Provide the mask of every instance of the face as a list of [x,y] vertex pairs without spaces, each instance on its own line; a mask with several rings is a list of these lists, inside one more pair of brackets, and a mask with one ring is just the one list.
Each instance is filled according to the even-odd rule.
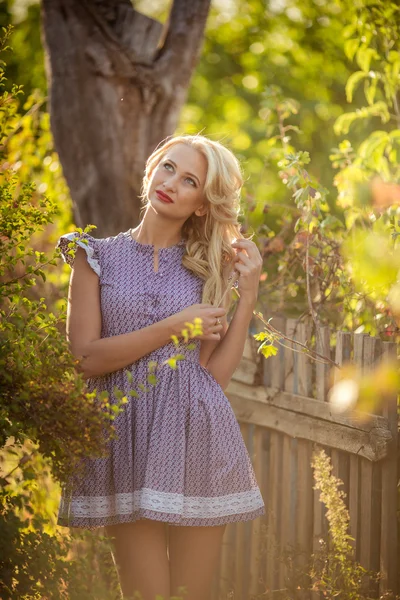
[[184,221],[194,213],[201,217],[206,211],[206,201],[204,195],[204,188],[207,172],[207,160],[198,150],[184,143],[180,143],[169,148],[154,170],[149,185],[147,195],[152,208],[161,214],[170,216]]

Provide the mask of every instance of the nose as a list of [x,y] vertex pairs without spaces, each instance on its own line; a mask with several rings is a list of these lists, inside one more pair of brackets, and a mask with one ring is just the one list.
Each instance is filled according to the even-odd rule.
[[176,178],[177,174],[175,173],[171,173],[164,181],[162,185],[165,189],[174,192],[176,191]]

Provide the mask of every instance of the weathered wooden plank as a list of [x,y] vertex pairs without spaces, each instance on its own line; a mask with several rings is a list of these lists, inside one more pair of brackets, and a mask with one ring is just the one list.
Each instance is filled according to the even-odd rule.
[[[249,590],[250,594],[259,594],[263,591],[260,585],[260,571],[261,549],[261,518],[251,520],[251,534],[250,565],[250,585]],[[262,460],[263,456],[262,443],[262,428],[255,425],[254,433],[252,462],[256,479],[259,484],[261,493],[263,492],[261,487],[263,464]]]
[[252,362],[258,362],[260,356],[257,352],[257,344],[258,344],[252,335],[248,335],[246,339],[242,355],[242,358],[249,360]]
[[226,389],[226,393],[229,399],[233,395],[251,399],[261,403],[275,406],[298,414],[317,418],[322,421],[326,421],[343,425],[363,431],[379,433],[380,429],[389,431],[389,427],[387,417],[364,413],[355,410],[344,414],[338,414],[332,411],[329,403],[322,403],[312,398],[308,398],[277,390],[276,388],[266,388],[262,386],[248,386],[239,382],[231,382]]
[[[326,528],[325,514],[326,512],[325,507],[320,498],[321,491],[317,489],[313,489],[313,521],[312,544],[312,552],[317,555],[321,550],[321,540],[325,538],[327,526]],[[322,600],[323,597],[321,592],[313,591],[315,592],[311,592],[311,600]],[[322,445],[314,444],[313,451],[317,453],[322,449]],[[313,477],[313,486],[315,485],[315,481]]]
[[[298,372],[298,394],[307,397],[311,395],[312,387],[312,369],[311,360],[305,351],[298,354],[297,366]],[[310,322],[302,322],[299,326],[297,339],[303,344],[309,346],[312,328]]]
[[[236,523],[235,558],[234,587],[236,596],[242,596],[245,580],[245,557],[244,550],[245,532],[244,530],[245,524],[242,520]],[[249,424],[243,423],[239,423],[242,435],[245,442],[246,443]]]
[[[270,361],[271,375],[271,385],[276,388],[283,389],[284,385],[285,371],[285,349],[281,346],[278,345],[278,351],[276,355],[267,360]],[[272,321],[272,325],[278,330],[282,332],[286,332],[286,321],[284,317],[275,317]]]
[[263,465],[261,483],[261,492],[264,500],[266,513],[262,518],[260,555],[259,574],[263,591],[266,587],[266,571],[268,558],[267,554],[268,540],[267,534],[268,520],[272,502],[270,495],[269,485],[271,465],[270,456],[270,440],[271,430],[261,427],[260,426],[262,439],[262,463]]
[[[335,362],[341,366],[346,363],[350,362],[351,352],[352,334],[347,332],[338,331],[336,339]],[[340,376],[340,371],[337,367],[334,370],[334,380],[336,384]]]
[[[361,565],[368,569],[378,572],[380,567],[380,537],[381,515],[381,468],[379,464],[374,464],[361,458],[361,499],[362,497],[360,516],[360,561]],[[378,358],[381,353],[381,341],[377,338],[366,336],[364,340],[363,367],[365,372],[374,367]],[[376,583],[370,580],[368,584],[373,594],[376,590]]]
[[[360,516],[361,508],[361,458],[355,455],[350,455],[350,489],[349,508],[350,520],[349,529],[350,535],[355,539],[351,543],[354,549],[354,555],[356,560],[360,561],[360,528],[361,520]],[[368,334],[356,333],[353,336],[353,361],[361,370],[363,367],[364,345],[364,341]]]
[[361,430],[303,415],[301,419],[296,413],[257,401],[252,400],[242,395],[233,394],[228,392],[227,394],[238,421],[257,424],[294,437],[305,439],[362,456],[372,461],[381,460],[387,453],[387,449],[390,432],[386,430],[381,430],[368,432]]
[[339,478],[343,485],[340,486],[340,489],[347,495],[344,499],[347,508],[349,508],[349,489],[350,471],[349,454],[336,449],[332,449],[331,454],[331,460],[333,468],[332,473],[338,478]]
[[354,539],[351,543],[353,547],[355,559],[359,561],[360,555],[360,480],[361,482],[360,473],[360,458],[355,455],[350,455],[349,459],[350,465],[350,471],[349,476],[350,480],[349,499],[349,513],[350,517],[349,532]]
[[[329,363],[316,362],[316,395],[317,399],[324,402],[328,400],[327,395],[329,387]],[[316,334],[316,349],[318,353],[329,358],[330,358],[330,332],[329,327],[323,326],[325,327],[320,327]]]
[[275,581],[277,569],[278,553],[278,525],[280,502],[280,488],[281,490],[280,479],[279,461],[280,453],[280,434],[271,430],[270,437],[270,473],[269,484],[270,506],[267,522],[268,528],[266,567],[266,587],[271,590],[275,589]]
[[[386,398],[382,414],[388,419],[393,438],[388,455],[383,461],[381,466],[382,472],[382,499],[381,522],[381,542],[380,565],[381,578],[380,583],[380,595],[383,595],[390,590],[394,593],[399,593],[398,584],[398,571],[399,557],[397,506],[398,493],[397,488],[398,471],[397,462],[398,440],[398,422],[397,405],[398,401],[397,394],[395,393]],[[385,363],[397,363],[397,344],[389,342],[383,342],[383,359]]]
[[[293,356],[293,350],[291,349],[293,345],[291,342],[285,342],[288,347],[285,350],[284,380],[284,384],[283,388],[288,392],[294,392],[293,379],[293,367],[294,363]],[[292,339],[295,339],[297,328],[299,324],[297,319],[287,319],[286,326],[286,336]]]
[[[291,498],[293,491],[291,488],[291,473],[294,466],[292,462],[292,439],[288,436],[284,434],[282,444],[282,462],[281,479],[282,483],[281,498],[281,509],[280,540],[281,550],[284,555],[290,548],[294,546],[295,541],[294,536],[294,521],[291,512]],[[285,562],[282,560],[279,565],[279,574],[278,583],[279,589],[283,589],[286,585],[285,581],[287,576],[287,568]]]
[[[325,512],[323,509],[323,504],[320,499],[320,490],[315,489],[313,495],[314,510],[313,511],[313,552],[316,553],[320,550],[320,540],[323,536],[325,529],[323,523],[325,516]],[[313,452],[318,453],[322,449],[322,445],[314,444],[313,448]],[[315,481],[313,479],[313,485],[315,485]]]
[[[318,554],[321,549],[321,541],[325,536],[327,527],[325,515],[326,511],[325,507],[320,498],[321,491],[317,489],[313,489],[313,521],[312,550],[314,554]],[[321,410],[325,411],[325,406],[328,408],[328,414],[330,418],[332,415],[328,404],[321,406],[321,403],[328,403],[328,398],[330,366],[329,363],[316,362],[316,398],[319,403],[318,407],[313,405],[314,414],[320,414]],[[330,338],[330,331],[329,327],[324,326],[317,329],[316,334],[316,352],[331,359]],[[311,592],[311,600],[321,600],[322,596],[321,592]],[[322,447],[317,444],[314,444],[313,452],[318,452]],[[315,483],[313,478],[313,485]]]
[[297,492],[296,537],[296,545],[301,551],[296,560],[297,565],[299,569],[304,569],[311,555],[312,551],[313,531],[312,533],[313,521],[313,478],[311,464],[311,442],[304,440],[298,440],[297,457]]
[[[331,454],[331,458],[333,469],[333,474],[343,482],[342,491],[344,491],[346,495],[345,501],[348,508],[349,496],[348,497],[349,486],[349,455],[342,452],[336,449],[332,449]],[[336,339],[335,362],[341,366],[350,362],[352,345],[352,334],[347,332],[338,331]],[[335,382],[337,382],[339,370],[335,368]]]
[[353,362],[361,368],[363,363],[364,349],[364,340],[367,336],[367,334],[361,333],[355,333],[353,339]]
[[362,500],[360,514],[360,562],[363,567],[378,572],[379,568],[381,512],[381,469],[379,464],[368,461],[363,458],[361,461],[361,496]]
[[250,385],[254,385],[255,383],[258,365],[255,361],[244,358],[242,358],[238,366],[234,372],[232,376],[232,380],[244,383]]
[[[361,519],[360,515],[361,511],[361,458],[355,455],[350,455],[350,488],[349,509],[350,519],[349,530],[350,534],[355,540],[351,542],[354,549],[355,560],[360,561],[360,531]],[[353,363],[357,365],[361,370],[363,369],[364,351],[364,341],[368,334],[356,333],[353,336]]]
[[[247,596],[251,585],[250,572],[251,548],[252,521],[244,521],[244,543],[242,549],[244,556],[244,569],[242,593],[243,596]],[[247,438],[246,445],[252,464],[253,464],[253,451],[255,424],[249,424],[247,430]]]

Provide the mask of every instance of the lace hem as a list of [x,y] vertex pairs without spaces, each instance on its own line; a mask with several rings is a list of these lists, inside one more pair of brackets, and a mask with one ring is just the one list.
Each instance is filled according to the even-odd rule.
[[[83,238],[88,240],[88,244],[86,244],[80,239],[76,240],[76,244],[83,248],[86,253],[88,263],[97,275],[100,277],[100,264],[96,257],[95,248],[90,245],[94,239],[84,234]],[[75,240],[75,238],[79,237],[79,233],[75,232],[65,234],[60,237],[57,246],[60,247],[64,261],[72,267],[74,262],[74,255],[68,253],[70,249],[68,246],[70,242]]]
[[134,513],[141,508],[164,513],[177,514],[184,518],[213,518],[252,512],[257,509],[264,507],[264,502],[259,488],[254,488],[244,492],[215,497],[186,497],[182,494],[163,492],[147,488],[143,488],[132,493],[123,493],[107,496],[80,496],[69,498],[62,496],[59,513],[61,518],[68,518],[68,514],[76,518],[101,518]]

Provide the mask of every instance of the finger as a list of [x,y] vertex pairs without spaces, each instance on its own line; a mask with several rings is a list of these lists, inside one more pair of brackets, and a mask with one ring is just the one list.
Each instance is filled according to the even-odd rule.
[[206,334],[202,334],[201,336],[196,336],[201,340],[210,340],[219,341],[220,339],[220,334],[218,333],[210,333]]
[[213,333],[221,331],[223,329],[223,325],[222,323],[218,323],[214,320],[208,322],[208,325],[203,326],[203,332],[207,334],[207,333],[211,332]]
[[243,256],[243,260],[241,262],[235,263],[242,265],[247,266],[250,272],[250,274],[256,274],[260,272],[262,266],[261,262],[257,263],[252,259],[246,256]]
[[237,263],[234,268],[238,270],[240,274],[249,275],[251,274],[250,269],[246,265],[239,263]]
[[254,261],[248,255],[244,253],[240,253],[237,257],[236,261],[236,265],[237,263],[241,264],[240,263],[248,265],[250,267],[254,265]]
[[239,250],[240,249],[245,249],[248,254],[250,258],[255,258],[260,257],[261,259],[261,256],[257,247],[255,243],[249,240],[243,239],[241,239],[231,245],[233,247]]
[[210,312],[210,318],[216,318],[221,317],[226,315],[226,309],[223,307],[216,307],[211,311]]
[[222,323],[217,323],[219,324],[212,324],[208,329],[208,331],[215,333],[220,331],[224,328],[223,327]]
[[203,339],[210,340],[219,341],[220,339],[220,334],[218,333],[212,333],[214,334],[209,334]]

